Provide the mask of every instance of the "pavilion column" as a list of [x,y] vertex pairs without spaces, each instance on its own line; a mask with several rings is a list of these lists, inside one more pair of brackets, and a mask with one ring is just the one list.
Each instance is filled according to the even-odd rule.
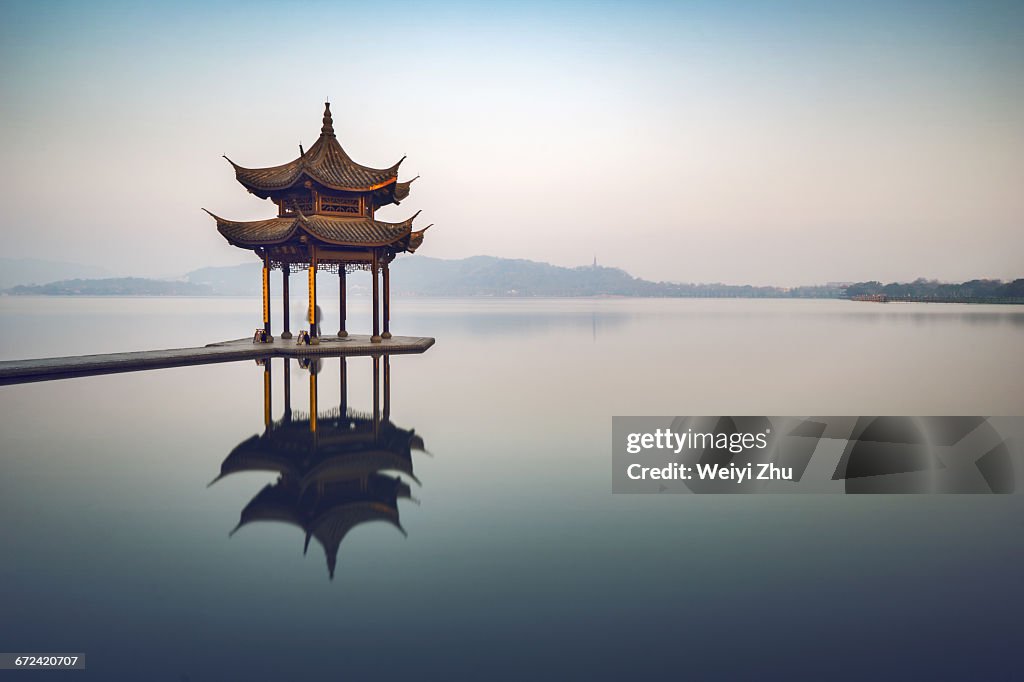
[[292,335],[290,331],[290,296],[289,292],[290,264],[284,263],[282,269],[283,323],[283,330],[281,336],[282,339],[291,339]]
[[338,334],[339,337],[346,337],[348,334],[346,330],[347,301],[346,278],[345,263],[339,263],[339,268],[340,324]]
[[372,277],[372,312],[373,318],[371,343],[379,343],[382,341],[379,328],[379,279],[378,274],[379,266],[378,251],[374,249],[372,255],[371,271]]
[[382,339],[389,339],[393,337],[390,331],[390,296],[389,273],[389,265],[386,259],[382,266],[383,288],[383,328]]
[[263,317],[264,329],[268,337],[272,337],[270,316],[271,312],[270,295],[270,273],[271,263],[268,253],[264,257],[264,263],[262,271],[263,309]]
[[311,344],[319,344],[319,330],[317,326],[316,315],[316,278],[317,264],[315,250],[311,254],[310,265],[308,273],[309,305],[309,320],[310,328],[309,335]]

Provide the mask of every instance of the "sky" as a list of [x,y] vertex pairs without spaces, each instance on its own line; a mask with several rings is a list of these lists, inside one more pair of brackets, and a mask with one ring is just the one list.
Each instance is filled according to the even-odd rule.
[[407,154],[400,179],[420,175],[408,200],[380,211],[378,218],[398,221],[422,209],[417,225],[434,224],[419,254],[450,259],[483,254],[575,266],[597,261],[652,280],[790,285],[840,281],[1024,277],[1024,3],[1014,2],[490,2],[395,2],[384,3],[294,2],[194,3],[0,3],[0,226],[4,255],[104,265],[114,274],[172,276],[200,267],[253,261],[253,254],[227,245],[201,207],[233,220],[272,217],[276,207],[245,193],[222,154],[250,168],[287,162],[318,138],[324,99],[330,98],[338,140],[362,164],[385,168]]

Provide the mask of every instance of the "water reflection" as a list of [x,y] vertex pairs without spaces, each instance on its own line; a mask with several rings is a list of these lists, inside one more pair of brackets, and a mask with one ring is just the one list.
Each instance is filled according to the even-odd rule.
[[348,406],[349,363],[361,365],[361,359],[340,358],[340,404],[323,411],[318,405],[318,382],[323,380],[322,359],[300,361],[298,369],[309,373],[309,410],[304,412],[292,409],[291,382],[292,360],[283,357],[284,413],[280,420],[272,419],[273,393],[273,359],[261,360],[264,380],[264,431],[239,443],[224,460],[219,474],[210,485],[231,474],[256,471],[278,473],[278,479],[258,492],[242,511],[232,535],[245,526],[258,522],[282,522],[298,527],[305,534],[304,554],[315,539],[324,550],[329,577],[334,577],[340,545],[348,533],[362,524],[383,520],[403,533],[397,500],[412,499],[410,487],[402,477],[420,483],[414,474],[412,451],[424,451],[423,439],[412,429],[403,429],[390,422],[391,396],[391,372],[389,355],[372,357],[373,384],[371,413],[358,412]]

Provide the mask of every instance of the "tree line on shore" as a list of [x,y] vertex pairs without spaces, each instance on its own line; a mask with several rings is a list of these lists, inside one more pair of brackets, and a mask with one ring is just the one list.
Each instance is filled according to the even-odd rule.
[[889,300],[979,301],[984,300],[1017,300],[1024,301],[1024,279],[1018,279],[1008,282],[991,279],[977,279],[959,283],[947,283],[920,278],[910,283],[895,283],[883,284],[877,281],[862,282],[846,286],[845,295],[849,298],[885,298]]

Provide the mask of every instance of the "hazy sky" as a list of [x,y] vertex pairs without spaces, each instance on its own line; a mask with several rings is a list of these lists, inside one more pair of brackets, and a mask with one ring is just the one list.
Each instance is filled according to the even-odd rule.
[[378,215],[396,221],[422,208],[421,224],[436,223],[419,254],[450,258],[486,254],[578,265],[593,259],[650,279],[791,284],[842,280],[1024,276],[1024,3],[965,2],[389,3],[0,3],[0,190],[4,254],[106,264],[115,273],[169,275],[206,265],[242,262],[254,256],[226,244],[201,206],[236,220],[270,217],[275,207],[244,192],[221,153],[248,167],[281,164],[316,141],[324,98],[330,96],[338,138],[357,162],[386,168],[406,153],[402,178],[421,175],[409,200]]

